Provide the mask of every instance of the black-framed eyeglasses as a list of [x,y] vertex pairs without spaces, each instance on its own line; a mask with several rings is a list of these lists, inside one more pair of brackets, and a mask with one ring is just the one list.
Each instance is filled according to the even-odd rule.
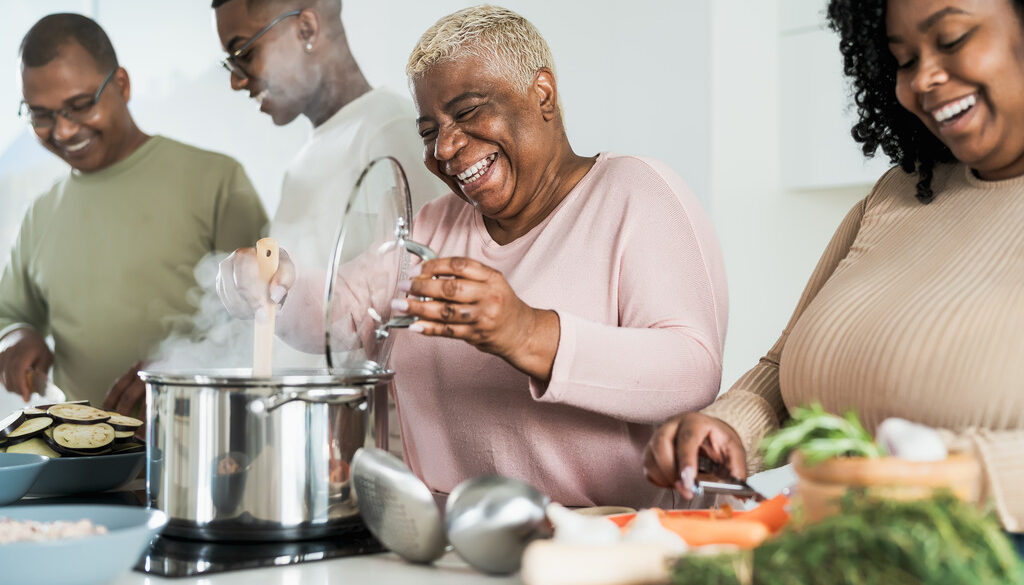
[[221,61],[221,65],[234,76],[240,79],[248,79],[249,75],[238,61],[239,57],[252,47],[255,42],[259,39],[273,27],[284,19],[301,14],[302,10],[293,10],[280,15],[259,31],[254,35],[240,47],[230,52],[227,57]]
[[91,96],[83,96],[71,101],[66,107],[56,110],[52,110],[41,108],[34,108],[24,101],[19,104],[19,116],[35,129],[48,129],[56,125],[56,117],[60,116],[76,124],[81,124],[88,121],[103,92],[119,68],[115,67],[106,77],[95,93]]

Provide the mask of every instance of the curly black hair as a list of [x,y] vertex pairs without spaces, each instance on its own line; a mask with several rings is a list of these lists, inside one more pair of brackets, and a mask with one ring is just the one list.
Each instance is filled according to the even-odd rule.
[[[840,35],[840,49],[844,62],[844,73],[852,80],[854,100],[860,120],[853,126],[851,134],[861,144],[864,156],[872,157],[879,148],[907,173],[917,172],[916,198],[923,203],[929,203],[934,197],[931,184],[935,164],[955,160],[952,152],[915,116],[898,103],[895,92],[897,63],[889,51],[885,25],[887,0],[831,0],[827,10],[828,26]],[[1024,14],[1024,0],[1010,0],[1019,14]]]

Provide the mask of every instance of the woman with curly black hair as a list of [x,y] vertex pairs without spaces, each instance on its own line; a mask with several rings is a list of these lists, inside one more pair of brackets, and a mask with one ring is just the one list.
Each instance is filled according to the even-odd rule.
[[829,23],[840,36],[846,74],[852,79],[859,120],[851,132],[869,157],[880,148],[896,164],[846,217],[823,255],[785,331],[771,351],[721,398],[700,413],[683,414],[657,430],[644,455],[650,481],[690,496],[699,452],[727,465],[741,479],[759,464],[751,455],[760,439],[788,419],[789,408],[817,401],[833,413],[855,408],[870,429],[888,417],[900,417],[940,429],[952,449],[972,451],[983,465],[983,495],[993,500],[1004,527],[1021,541],[1024,524],[1024,232],[1024,75],[1024,2],[1005,0],[831,0],[828,10]]

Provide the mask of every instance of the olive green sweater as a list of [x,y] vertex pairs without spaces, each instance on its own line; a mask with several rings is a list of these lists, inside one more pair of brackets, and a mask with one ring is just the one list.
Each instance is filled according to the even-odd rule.
[[33,203],[26,215],[0,281],[0,335],[26,325],[53,336],[55,359],[53,380],[72,398],[101,402],[111,385],[137,361],[145,360],[167,333],[172,318],[195,311],[186,294],[196,284],[193,270],[199,260],[212,251],[228,251],[254,243],[266,226],[267,215],[242,167],[231,158],[157,136],[151,138],[127,158],[101,171],[85,174],[73,171]]

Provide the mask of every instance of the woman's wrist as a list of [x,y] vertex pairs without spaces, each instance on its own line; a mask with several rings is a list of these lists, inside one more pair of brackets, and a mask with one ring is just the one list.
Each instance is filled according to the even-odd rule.
[[532,313],[531,324],[528,328],[526,339],[514,350],[515,354],[513,359],[509,360],[511,364],[525,373],[541,381],[546,381],[550,380],[553,364],[557,353],[560,336],[560,321],[557,313],[553,310],[531,309]]

